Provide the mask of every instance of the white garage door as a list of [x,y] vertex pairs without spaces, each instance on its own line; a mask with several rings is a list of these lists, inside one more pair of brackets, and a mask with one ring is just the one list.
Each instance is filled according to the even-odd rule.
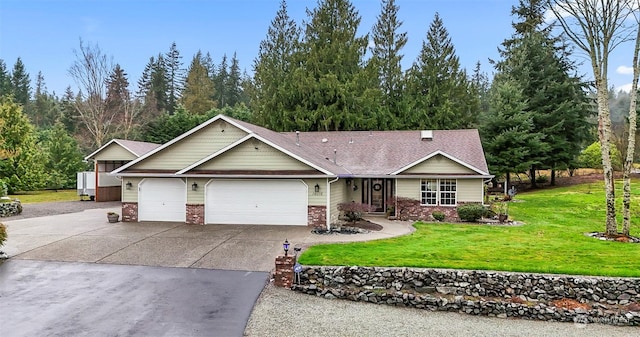
[[207,185],[206,196],[206,206],[205,215],[207,224],[254,224],[277,225],[307,225],[308,212],[307,208],[308,201],[307,186],[301,180],[214,180]]
[[186,222],[186,185],[181,179],[173,178],[147,178],[142,181],[139,186],[139,190],[138,217],[139,221],[165,221]]

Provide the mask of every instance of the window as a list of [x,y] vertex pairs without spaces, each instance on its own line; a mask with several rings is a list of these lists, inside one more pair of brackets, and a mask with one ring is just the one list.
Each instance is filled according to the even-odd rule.
[[456,180],[448,179],[440,180],[440,205],[456,205]]
[[452,206],[456,205],[457,187],[456,179],[423,179],[421,182],[421,205],[439,205]]
[[424,205],[437,205],[437,180],[433,179],[426,179],[422,180],[421,187],[421,203]]

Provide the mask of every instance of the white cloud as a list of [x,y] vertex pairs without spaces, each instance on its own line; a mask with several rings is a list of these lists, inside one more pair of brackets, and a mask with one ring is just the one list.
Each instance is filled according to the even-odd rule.
[[632,84],[630,83],[628,83],[615,88],[616,91],[623,91],[629,93],[631,89]]
[[633,67],[621,66],[619,66],[616,70],[617,73],[620,74],[625,74],[625,75],[629,74],[633,74]]

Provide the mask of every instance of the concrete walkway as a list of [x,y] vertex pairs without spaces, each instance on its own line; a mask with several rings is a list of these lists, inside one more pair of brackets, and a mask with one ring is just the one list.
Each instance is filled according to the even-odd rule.
[[302,226],[215,225],[200,226],[161,222],[123,223],[108,223],[106,216],[107,211],[121,212],[119,208],[88,209],[83,212],[9,221],[5,222],[8,226],[8,239],[3,250],[14,259],[52,261],[101,263],[155,266],[257,271],[269,271],[273,269],[275,257],[282,253],[282,243],[286,238],[292,246],[304,248],[316,243],[362,241],[387,238],[410,233],[414,230],[410,222],[389,221],[379,216],[369,219],[383,226],[383,230],[366,234],[340,234],[320,235],[311,233],[311,228]]

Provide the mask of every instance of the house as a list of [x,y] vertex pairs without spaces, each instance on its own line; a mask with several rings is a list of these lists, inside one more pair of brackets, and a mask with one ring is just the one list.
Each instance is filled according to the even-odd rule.
[[[411,201],[415,218],[426,218],[437,209],[452,217],[457,216],[457,206],[467,203],[482,203],[484,199],[484,182],[492,177],[489,173],[477,130],[292,132],[279,133],[222,115],[218,115],[163,145],[155,148],[114,169],[110,175],[121,180],[123,221],[172,221],[193,224],[250,224],[327,226],[339,218],[338,204],[345,202],[363,203],[371,206],[373,213],[385,213],[400,198]],[[108,157],[96,151],[97,166]]]
[[114,176],[109,175],[109,173],[154,149],[158,148],[161,144],[118,139],[113,139],[95,151],[84,158],[86,161],[90,160],[94,160],[95,180],[96,192],[95,190],[95,202],[114,201],[121,200],[121,180]]

